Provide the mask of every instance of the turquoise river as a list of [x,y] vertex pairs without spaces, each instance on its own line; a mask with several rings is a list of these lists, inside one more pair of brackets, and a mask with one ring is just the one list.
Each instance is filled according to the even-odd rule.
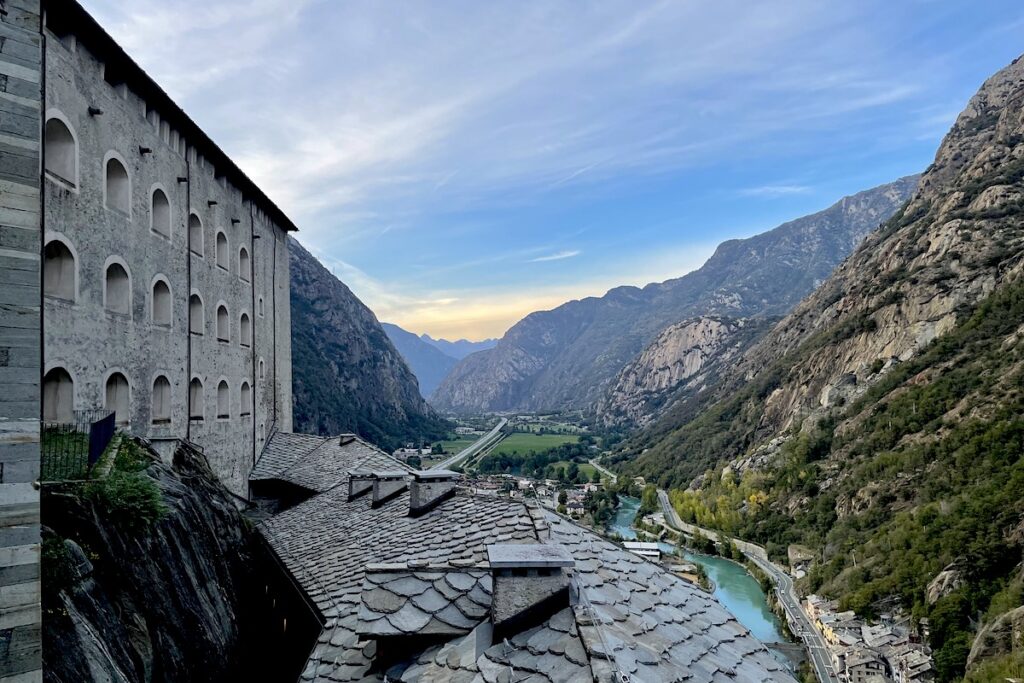
[[[733,615],[759,639],[766,644],[786,641],[779,622],[768,606],[765,595],[757,581],[739,564],[721,558],[684,551],[683,556],[688,560],[702,566],[715,586],[714,595]],[[632,524],[640,503],[639,499],[622,496],[617,513],[609,527],[609,531],[615,533],[628,540],[637,538]],[[660,543],[662,553],[676,554],[677,550],[673,544]]]

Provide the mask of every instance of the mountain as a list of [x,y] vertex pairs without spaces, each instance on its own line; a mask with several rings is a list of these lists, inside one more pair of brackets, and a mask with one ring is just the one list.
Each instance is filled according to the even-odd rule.
[[344,285],[295,240],[290,241],[293,398],[295,431],[325,435],[355,432],[388,451],[406,442],[443,438],[449,425],[430,408],[420,394],[416,378],[392,343],[372,312]]
[[421,340],[435,347],[446,355],[454,358],[460,360],[473,353],[480,351],[491,349],[498,343],[498,339],[487,339],[475,342],[464,339],[460,339],[454,342],[443,339],[434,339],[428,334],[422,334],[420,337]]
[[[1024,600],[1024,240],[1024,61],[1019,59],[986,82],[957,119],[908,204],[881,229],[870,236],[830,278],[743,356],[716,386],[678,403],[621,449],[619,468],[675,488],[669,495],[682,517],[763,543],[782,562],[790,543],[819,549],[821,554],[801,588],[841,599],[840,606],[869,615],[902,607],[917,621],[927,617],[939,682],[961,677],[973,648],[971,679],[986,680],[1004,664],[978,661],[999,639],[976,641],[1008,621]],[[1008,649],[981,658],[1008,657]]]
[[780,225],[771,231],[746,239],[725,241],[702,267],[680,278],[641,287],[617,287],[603,296],[569,302],[550,311],[533,312],[510,329],[493,349],[471,355],[460,362],[433,394],[431,403],[440,409],[461,412],[589,408],[601,399],[615,375],[667,326],[690,317],[715,315],[737,317],[784,315],[833,270],[869,232],[894,213],[906,200],[917,184],[917,176],[911,176],[843,199],[824,211]]
[[727,365],[749,348],[778,318],[729,318],[712,316],[689,319],[670,326],[661,332],[649,346],[619,372],[605,397],[598,403],[596,411],[599,419],[606,426],[644,426],[680,396],[696,392],[715,380],[717,369]]
[[420,392],[423,397],[428,397],[457,363],[459,359],[445,354],[436,346],[394,324],[382,323],[383,328],[393,345],[397,349],[417,378]]

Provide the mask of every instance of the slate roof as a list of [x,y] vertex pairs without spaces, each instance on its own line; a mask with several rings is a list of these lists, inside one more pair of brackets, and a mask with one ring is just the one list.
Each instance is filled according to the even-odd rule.
[[250,481],[273,480],[285,481],[314,492],[324,492],[346,481],[350,470],[359,468],[375,470],[412,470],[407,466],[371,444],[352,434],[324,437],[284,432],[274,432],[249,476]]
[[418,634],[427,635],[465,635],[488,617],[492,596],[492,582],[490,572],[486,569],[429,571],[402,569],[396,570],[389,565],[368,566],[362,588],[356,633],[375,637]]
[[[420,517],[408,517],[409,492],[371,509],[369,493],[349,502],[346,486],[337,486],[264,522],[259,529],[327,620],[301,678],[316,683],[389,679],[406,681],[543,682],[610,680],[619,672],[630,674],[632,681],[690,681],[701,683],[760,681],[787,683],[794,681],[768,651],[712,597],[685,581],[562,518],[513,500],[459,493]],[[484,595],[490,596],[486,547],[494,543],[562,543],[573,557],[570,605],[540,625],[493,645]],[[442,635],[464,633],[420,652],[411,664],[384,672],[372,669],[377,637],[422,632],[421,627]]]

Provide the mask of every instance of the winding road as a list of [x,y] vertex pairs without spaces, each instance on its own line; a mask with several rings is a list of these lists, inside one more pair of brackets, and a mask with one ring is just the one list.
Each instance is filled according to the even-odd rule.
[[450,468],[492,446],[503,438],[502,429],[508,422],[507,418],[501,418],[497,425],[489,432],[466,448],[447,459],[437,463],[429,468],[434,470]]
[[[787,621],[802,641],[808,653],[818,679],[822,683],[841,683],[834,671],[824,639],[818,630],[814,628],[802,607],[791,577],[780,567],[767,559],[767,552],[760,546],[747,542],[734,541],[747,558],[753,562],[773,580],[776,594],[787,614]],[[659,488],[657,493],[667,523],[679,531],[685,531],[692,534],[695,530],[716,541],[720,540],[717,532],[683,522],[670,503],[667,493]]]

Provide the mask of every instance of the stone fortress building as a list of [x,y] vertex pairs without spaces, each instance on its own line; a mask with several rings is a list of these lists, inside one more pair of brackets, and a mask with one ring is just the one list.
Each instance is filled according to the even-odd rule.
[[45,67],[42,205],[43,218],[44,370],[42,385],[43,420],[71,421],[78,410],[99,409],[114,411],[120,428],[153,441],[169,455],[179,438],[203,448],[217,474],[234,493],[247,498],[247,477],[268,434],[275,428],[290,432],[292,407],[287,233],[297,228],[75,2],[44,3],[44,53]]

